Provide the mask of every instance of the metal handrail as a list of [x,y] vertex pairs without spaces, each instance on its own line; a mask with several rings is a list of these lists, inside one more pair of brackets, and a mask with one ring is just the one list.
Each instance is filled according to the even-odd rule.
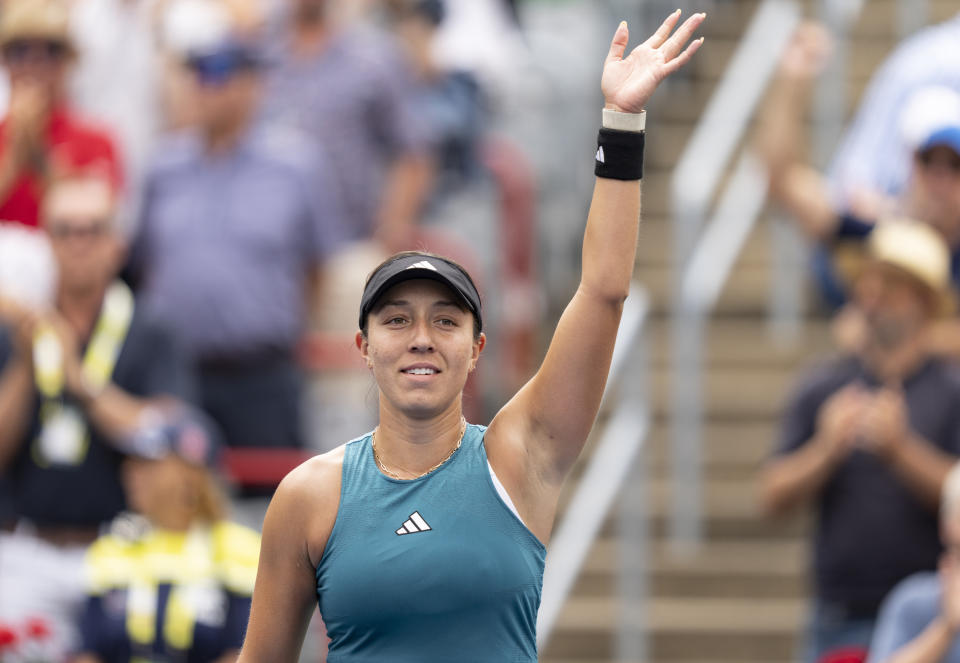
[[765,190],[762,173],[748,157],[741,159],[731,180],[736,186],[727,191],[698,246],[698,236],[707,216],[712,197],[772,77],[780,54],[800,20],[800,8],[794,0],[764,0],[756,11],[685,150],[672,180],[675,264],[677,269],[672,326],[673,404],[671,462],[672,505],[669,523],[670,541],[682,547],[696,546],[701,538],[701,387],[701,359],[704,318],[712,307],[761,208]]
[[[643,287],[634,282],[625,304],[611,363],[604,403],[612,412],[581,479],[551,540],[544,576],[543,590],[537,625],[537,643],[541,650],[548,642],[560,613],[605,518],[628,476],[649,429],[650,418],[646,395],[647,367],[641,339],[649,309],[649,298]],[[633,582],[624,585],[635,587],[639,583]],[[632,601],[637,597],[624,597]]]
[[930,20],[930,13],[929,0],[898,0],[897,7],[897,21],[898,35],[901,40],[906,38],[922,28],[928,24]]

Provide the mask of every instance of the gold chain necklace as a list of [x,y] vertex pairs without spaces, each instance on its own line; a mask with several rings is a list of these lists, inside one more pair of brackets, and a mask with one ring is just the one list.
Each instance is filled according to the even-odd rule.
[[439,462],[420,474],[413,477],[403,478],[385,466],[377,451],[376,444],[376,438],[379,427],[375,428],[371,437],[371,443],[374,459],[377,466],[383,473],[392,478],[399,480],[411,480],[419,478],[432,472],[447,462],[460,447],[464,438],[467,425],[465,418],[461,416],[461,427],[459,438],[454,448]]

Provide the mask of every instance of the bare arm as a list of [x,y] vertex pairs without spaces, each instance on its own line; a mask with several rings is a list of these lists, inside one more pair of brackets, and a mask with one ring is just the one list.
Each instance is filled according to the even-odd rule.
[[343,447],[310,460],[296,469],[282,481],[270,504],[264,522],[258,570],[246,637],[237,663],[293,663],[298,660],[305,633],[316,602],[316,567],[320,560],[335,519],[339,501],[343,452]]
[[408,153],[402,155],[392,163],[388,172],[378,215],[377,237],[390,249],[397,251],[409,249],[408,243],[417,224],[434,179],[433,164],[426,154]]
[[[580,452],[596,416],[603,393],[624,299],[627,295],[634,264],[640,212],[640,182],[597,178],[583,242],[583,266],[579,288],[562,316],[540,370],[496,416],[486,437],[492,465],[513,496],[530,527],[543,539],[550,527],[560,484]],[[629,36],[625,22],[618,28],[605,63],[602,86],[608,107],[635,114],[641,110],[661,80],[687,62],[700,45],[700,39],[683,48],[705,16],[696,13],[670,36],[680,17],[675,11],[652,37],[623,59]]]
[[837,465],[843,457],[824,437],[815,437],[793,453],[771,461],[762,473],[760,484],[760,499],[762,508],[765,513],[772,515],[785,513],[798,506],[813,500],[833,473]]
[[119,387],[111,383],[96,395],[80,394],[84,410],[94,427],[112,441],[124,440],[135,434],[143,424],[143,416],[150,406],[147,400],[130,395]]
[[819,240],[830,237],[836,229],[838,217],[832,205],[825,176],[804,160],[802,146],[808,142],[805,127],[805,113],[808,108],[813,80],[824,64],[828,47],[822,28],[808,24],[801,27],[784,55],[776,78],[762,107],[757,134],[757,149],[768,171],[771,193],[797,221],[803,231],[808,237]]
[[942,451],[926,440],[916,435],[908,435],[903,442],[895,447],[890,458],[891,467],[912,492],[932,508],[936,509],[939,505],[944,481],[948,473],[958,459]]
[[948,627],[945,620],[937,616],[919,636],[881,663],[939,663],[943,661],[953,641],[955,635]]
[[31,355],[33,331],[36,324],[36,316],[0,296],[0,320],[8,321],[12,337],[12,352],[5,367],[0,368],[0,423],[0,467],[0,471],[11,462],[26,431],[28,425],[34,391],[33,368]]
[[942,495],[942,486],[947,474],[958,459],[935,446],[911,429],[905,397],[900,386],[885,387],[873,395],[859,425],[861,444],[868,450],[887,462],[898,477],[915,495],[932,509],[937,509]]

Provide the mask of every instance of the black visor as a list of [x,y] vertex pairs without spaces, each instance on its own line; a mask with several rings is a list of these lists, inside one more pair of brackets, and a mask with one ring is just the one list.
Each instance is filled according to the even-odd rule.
[[388,263],[375,272],[366,285],[361,299],[359,319],[359,327],[363,329],[368,315],[379,298],[390,288],[399,283],[413,279],[430,279],[441,283],[449,287],[476,318],[478,329],[482,329],[481,306],[479,295],[470,277],[461,269],[445,259],[423,254],[412,254],[403,256]]

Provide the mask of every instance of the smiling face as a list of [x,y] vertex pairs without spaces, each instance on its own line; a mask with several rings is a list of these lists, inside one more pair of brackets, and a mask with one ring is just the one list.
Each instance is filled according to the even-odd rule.
[[368,316],[366,336],[357,333],[357,345],[372,371],[380,390],[382,407],[391,407],[411,418],[424,419],[440,415],[454,407],[459,408],[461,395],[468,376],[475,366],[485,342],[484,335],[475,336],[473,315],[465,308],[451,289],[435,281],[424,279],[414,279],[399,284],[389,289],[376,303]]

